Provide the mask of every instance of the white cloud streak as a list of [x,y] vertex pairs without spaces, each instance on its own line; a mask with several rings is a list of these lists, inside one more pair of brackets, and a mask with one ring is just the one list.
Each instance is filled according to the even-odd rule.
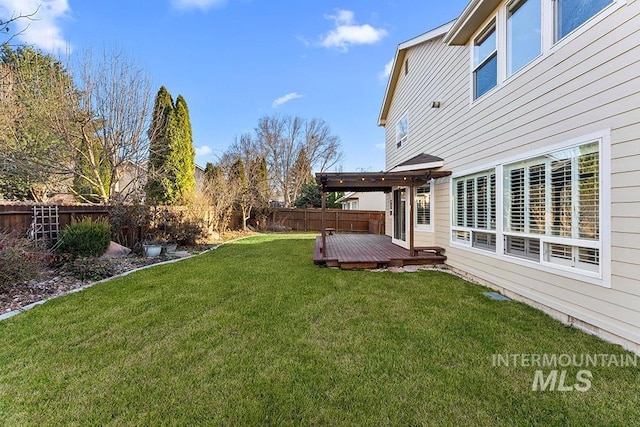
[[227,0],[172,0],[172,4],[175,8],[182,9],[197,9],[206,10],[210,8],[217,8],[222,7],[227,4]]
[[391,73],[394,61],[393,57],[387,64],[385,64],[383,71],[379,73],[379,76],[380,80],[387,80],[389,77]]
[[387,31],[383,29],[379,29],[367,24],[357,25],[354,18],[354,12],[347,10],[337,10],[336,15],[325,15],[325,19],[334,20],[335,28],[330,31],[321,37],[321,46],[328,48],[335,48],[346,52],[350,46],[364,44],[373,44],[379,41],[387,35]]
[[213,151],[211,147],[204,145],[206,146],[197,147],[195,148],[196,156],[204,156],[212,153]]
[[290,101],[298,98],[302,98],[302,95],[299,94],[295,92],[294,92],[287,94],[273,101],[272,106],[274,108],[276,108]]
[[64,40],[62,28],[59,21],[68,17],[71,10],[67,0],[0,0],[0,19],[5,20],[18,16],[36,15],[29,18],[21,18],[10,27],[11,34],[19,34],[18,39],[25,44],[32,45],[51,53],[66,53],[71,50],[69,44]]
[[375,144],[375,148],[379,150],[385,150],[386,144],[384,143],[377,143],[379,144]]

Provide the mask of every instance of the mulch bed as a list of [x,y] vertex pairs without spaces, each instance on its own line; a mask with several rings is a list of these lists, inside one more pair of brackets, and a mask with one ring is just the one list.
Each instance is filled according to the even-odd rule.
[[[77,279],[66,272],[63,267],[56,269],[47,269],[42,271],[39,278],[25,283],[19,283],[15,285],[6,293],[0,293],[0,314],[12,311],[23,307],[29,304],[65,294],[73,290],[84,286],[92,282]],[[114,275],[120,274],[133,269],[165,261],[169,259],[165,257],[148,258],[133,255],[120,258],[111,258],[110,263],[114,268]]]

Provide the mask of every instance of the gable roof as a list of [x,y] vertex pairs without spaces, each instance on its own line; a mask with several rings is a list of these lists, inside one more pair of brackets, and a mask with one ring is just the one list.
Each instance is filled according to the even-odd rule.
[[444,42],[450,45],[465,45],[474,33],[493,12],[500,3],[500,0],[471,0],[459,17],[455,22],[444,38]]
[[449,32],[455,21],[452,21],[448,23],[431,30],[419,36],[399,44],[394,58],[392,68],[385,93],[381,110],[378,121],[378,125],[382,126],[386,125],[387,116],[397,83],[407,50],[412,47],[420,44],[443,36]]
[[444,161],[442,158],[425,153],[422,153],[416,156],[397,165],[390,170],[390,172],[399,172],[423,169],[433,169],[441,167],[444,165]]

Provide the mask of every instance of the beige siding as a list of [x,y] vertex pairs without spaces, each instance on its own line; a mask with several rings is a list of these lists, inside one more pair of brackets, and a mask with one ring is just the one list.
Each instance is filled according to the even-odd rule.
[[[627,4],[578,35],[558,45],[475,102],[470,102],[469,47],[448,47],[439,39],[409,48],[410,73],[398,81],[387,119],[387,169],[424,151],[445,159],[444,169],[459,173],[499,164],[507,157],[518,156],[610,128],[611,142],[611,165],[610,188],[603,189],[611,194],[611,245],[612,271],[610,288],[572,279],[498,257],[450,246],[450,180],[446,178],[436,181],[434,210],[435,218],[434,243],[447,248],[448,263],[483,280],[576,318],[638,345],[640,341],[640,71],[640,0]],[[395,143],[395,123],[406,111],[409,117],[409,142],[398,150]],[[442,109],[430,109],[431,101],[442,101]]]

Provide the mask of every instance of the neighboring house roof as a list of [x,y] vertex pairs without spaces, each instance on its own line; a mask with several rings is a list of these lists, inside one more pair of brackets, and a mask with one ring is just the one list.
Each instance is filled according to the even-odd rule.
[[334,202],[336,203],[340,203],[349,199],[357,193],[355,192],[347,192],[341,197]]
[[392,172],[398,172],[415,170],[426,169],[435,169],[443,166],[445,161],[441,158],[426,153],[422,153],[416,156],[397,165],[390,170]]
[[459,17],[452,26],[444,38],[444,42],[450,45],[465,45],[469,40],[473,34],[484,21],[495,11],[496,7],[500,4],[500,0],[471,0]]
[[385,93],[383,103],[378,122],[379,127],[385,125],[391,102],[404,60],[406,52],[409,48],[433,39],[444,36],[450,29],[453,25],[455,21],[452,21],[448,23],[431,30],[421,35],[404,42],[398,45],[389,79]]

